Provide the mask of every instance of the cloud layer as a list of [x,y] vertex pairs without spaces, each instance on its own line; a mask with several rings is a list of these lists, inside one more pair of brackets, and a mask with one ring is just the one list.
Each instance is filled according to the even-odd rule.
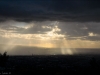
[[[29,54],[32,52],[43,54],[49,54],[50,52],[43,49],[39,47],[52,48],[60,48],[57,50],[51,51],[51,54],[55,53],[59,54],[60,53],[65,54],[70,53],[68,54],[73,54],[73,51],[71,50],[67,50],[64,48],[100,48],[100,5],[100,1],[95,0],[76,0],[78,1],[72,0],[62,0],[64,1],[58,0],[33,0],[35,1],[29,0],[0,0],[0,44],[3,44],[0,48],[4,50],[3,51],[8,49],[11,50],[11,54],[22,54],[23,50],[22,52],[20,52],[22,49],[26,51],[26,55],[28,51],[26,50],[31,50]],[[39,48],[33,48],[33,47],[37,47]],[[21,45],[22,46],[17,46],[17,45]],[[5,46],[4,44],[6,44],[6,48]],[[36,51],[35,49],[36,49],[38,50]],[[76,52],[75,49],[74,52]]]
[[100,1],[96,0],[76,0],[78,1],[72,0],[63,0],[65,1],[59,0],[60,1],[54,0],[42,0],[44,1],[38,0],[33,0],[35,1],[29,0],[16,0],[18,1],[12,0],[0,0],[0,12],[1,10],[0,15],[0,21],[3,21],[11,19],[19,21],[27,22],[34,21],[48,21],[46,20],[53,21],[61,21],[74,22],[78,21],[76,22],[83,22],[94,21],[99,22],[100,20]]
[[36,39],[45,38],[52,38],[56,39],[58,38],[70,40],[76,40],[78,39],[83,40],[98,41],[100,40],[100,23],[98,22],[63,22],[51,21],[47,21],[39,22],[35,21],[27,23],[25,22],[19,22],[11,20],[12,21],[1,22],[0,25],[0,35],[3,39],[3,37],[7,37],[8,35],[9,39],[11,37],[21,38],[22,37],[26,37],[26,36],[30,38],[30,39],[32,38]]

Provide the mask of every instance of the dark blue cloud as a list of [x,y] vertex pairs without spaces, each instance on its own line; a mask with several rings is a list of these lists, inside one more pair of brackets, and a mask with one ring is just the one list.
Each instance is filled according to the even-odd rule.
[[62,0],[64,1],[60,0],[0,0],[0,17],[1,17],[0,19],[1,21],[4,20],[12,19],[20,21],[31,21],[33,20],[38,21],[51,20],[68,21],[99,21],[100,19],[100,13],[99,15],[100,11],[100,1],[94,0],[89,1],[91,0]]

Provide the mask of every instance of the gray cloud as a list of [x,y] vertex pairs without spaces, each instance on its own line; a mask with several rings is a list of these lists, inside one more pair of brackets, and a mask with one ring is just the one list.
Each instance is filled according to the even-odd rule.
[[[8,22],[4,22],[0,24],[0,29],[5,30],[7,30],[5,32],[9,31],[7,32],[11,31],[13,33],[28,34],[43,34],[48,31],[51,31],[54,25],[48,25],[52,23],[48,21],[46,22],[37,22],[25,23],[27,24],[23,23],[14,21],[6,21]],[[44,25],[45,28],[43,28]],[[22,26],[21,27],[21,25],[22,25]]]
[[100,40],[99,36],[100,38],[100,23],[96,22],[87,22],[83,23],[82,21],[82,23],[76,22],[60,22],[58,26],[61,30],[61,32],[59,33],[66,35],[66,38],[70,40],[74,40],[72,39],[76,40],[74,39],[88,40],[97,41],[95,40]]
[[[61,31],[57,32],[54,33],[65,35],[65,38],[71,40],[79,39],[84,40],[90,40],[95,41],[100,40],[100,23],[98,22],[60,22],[57,24],[57,22],[53,21],[46,21],[40,22],[34,21],[29,23],[21,22],[13,21],[9,21],[7,22],[2,22],[0,25],[0,29],[5,30],[6,30],[5,32],[3,31],[0,32],[1,35],[5,34],[7,32],[11,31],[13,33],[18,33],[23,35],[24,34],[46,34],[46,32],[51,31],[52,31],[53,28],[57,25],[59,29],[61,29]],[[43,27],[44,25],[44,29]]]
[[18,1],[20,0],[15,1],[15,0],[14,1],[10,0],[9,1],[7,0],[0,0],[0,12],[1,10],[0,15],[0,21],[3,21],[11,19],[19,21],[29,22],[32,21],[48,21],[46,20],[55,21],[61,21],[74,22],[78,21],[76,22],[83,22],[94,21],[98,21],[99,23],[100,19],[100,1],[94,0],[82,0],[80,1],[81,0],[74,1],[76,0],[63,0],[65,1],[58,0],[60,1],[54,0],[42,0],[44,1],[38,0],[33,0],[35,1],[29,0],[22,1],[24,0],[22,0]]

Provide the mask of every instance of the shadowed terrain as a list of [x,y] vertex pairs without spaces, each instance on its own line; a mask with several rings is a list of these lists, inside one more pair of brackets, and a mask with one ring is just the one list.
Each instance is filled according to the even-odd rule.
[[100,72],[100,55],[72,55],[74,56],[68,55],[44,55],[44,56],[39,55],[35,56],[36,55],[32,56],[9,56],[9,58],[5,66],[6,67],[0,67],[5,69],[1,69],[1,71],[8,73],[10,75],[10,74],[15,75],[22,75],[26,74],[31,75],[31,74],[38,75],[36,74],[42,75],[40,74],[47,75],[61,75],[70,74],[68,75],[72,74],[76,75],[80,74],[78,75],[82,74],[80,75],[88,74],[88,75],[92,74],[96,74]]

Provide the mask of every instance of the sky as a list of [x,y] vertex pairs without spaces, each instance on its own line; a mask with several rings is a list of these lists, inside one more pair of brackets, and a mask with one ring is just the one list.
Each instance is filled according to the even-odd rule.
[[[25,54],[68,54],[72,54],[80,52],[75,50],[77,48],[100,48],[100,1],[98,0],[54,0],[0,0],[0,52],[6,51],[10,54],[14,55],[14,54],[18,55],[19,53],[20,55]],[[87,51],[84,50],[84,52],[82,51],[83,53]]]

